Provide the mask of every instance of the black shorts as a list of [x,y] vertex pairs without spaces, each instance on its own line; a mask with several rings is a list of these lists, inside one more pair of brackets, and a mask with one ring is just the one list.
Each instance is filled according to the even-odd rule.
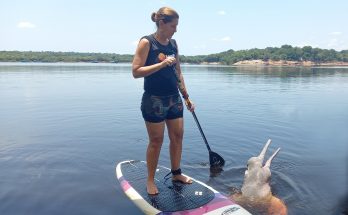
[[168,96],[157,96],[151,95],[145,92],[144,93],[142,98],[141,107],[142,115],[145,121],[150,122],[156,123],[161,122],[167,119],[173,119],[182,118],[183,116],[183,105],[182,100],[179,94],[172,95]]

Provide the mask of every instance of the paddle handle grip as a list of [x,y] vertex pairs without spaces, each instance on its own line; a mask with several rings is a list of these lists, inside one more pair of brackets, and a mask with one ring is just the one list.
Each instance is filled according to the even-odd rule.
[[198,127],[202,137],[204,141],[209,152],[211,152],[211,150],[207,140],[201,127],[197,117],[194,111],[192,111],[192,114],[196,123]]

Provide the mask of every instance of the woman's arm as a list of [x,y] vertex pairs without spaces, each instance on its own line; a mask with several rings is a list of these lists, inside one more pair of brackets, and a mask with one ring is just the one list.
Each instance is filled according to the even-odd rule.
[[176,74],[178,81],[178,87],[180,91],[180,92],[185,100],[185,103],[187,107],[191,112],[193,111],[195,107],[193,102],[189,99],[189,96],[186,88],[184,79],[183,75],[181,71],[180,63],[179,54],[177,54],[176,65]]
[[149,41],[147,39],[143,38],[144,39],[141,39],[139,43],[135,54],[134,57],[132,65],[132,69],[133,77],[135,78],[139,78],[148,76],[154,73],[167,66],[171,65],[175,62],[175,58],[170,57],[159,63],[147,66],[144,66],[149,53],[150,45]]
[[178,87],[184,99],[188,99],[189,96],[187,92],[183,76],[183,74],[182,74],[179,60],[179,56],[177,56],[176,70],[176,74],[178,81]]

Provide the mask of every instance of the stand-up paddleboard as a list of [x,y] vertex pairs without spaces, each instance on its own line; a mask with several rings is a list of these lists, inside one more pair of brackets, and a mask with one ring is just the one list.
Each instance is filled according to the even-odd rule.
[[165,177],[171,170],[162,166],[157,166],[155,177],[155,182],[159,191],[159,195],[148,195],[146,190],[147,172],[146,161],[131,161],[124,161],[119,163],[116,168],[116,175],[125,193],[145,214],[152,215],[158,214],[175,215],[197,215],[201,214],[212,215],[251,215],[246,210],[218,192],[209,186],[199,181],[192,178],[193,182],[192,184],[185,184],[178,182],[173,182],[170,177],[166,179]]

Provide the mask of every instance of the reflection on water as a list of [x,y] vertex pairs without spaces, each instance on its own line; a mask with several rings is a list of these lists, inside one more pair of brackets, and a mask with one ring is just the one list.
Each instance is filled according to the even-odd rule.
[[[116,163],[128,159],[145,159],[147,136],[139,108],[143,80],[132,78],[130,65],[104,64],[17,64],[0,64],[0,214],[120,214],[142,214],[127,198],[116,180],[114,170]],[[227,195],[237,192],[241,187],[247,160],[258,153],[269,137],[273,140],[269,152],[281,146],[281,151],[273,161],[271,168],[272,173],[271,186],[274,194],[285,202],[288,207],[289,214],[339,214],[347,204],[348,106],[348,68],[260,67],[184,66],[183,70],[190,94],[197,107],[196,112],[212,150],[221,155],[227,161],[223,171],[211,174],[208,162],[208,154],[191,114],[185,112],[185,134],[182,167],[184,172],[208,184]],[[166,136],[159,163],[169,167],[168,140]]]

